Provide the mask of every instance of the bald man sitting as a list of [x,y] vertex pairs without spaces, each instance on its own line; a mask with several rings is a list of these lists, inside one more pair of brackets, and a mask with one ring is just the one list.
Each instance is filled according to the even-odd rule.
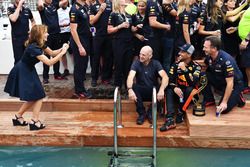
[[[146,117],[147,117],[149,122],[152,123],[152,109],[150,105],[150,107],[146,114],[145,108],[143,105],[143,101],[150,101],[152,98],[152,93],[153,87],[156,87],[158,91],[157,96],[157,100],[159,101],[164,99],[164,91],[168,84],[168,77],[166,73],[163,69],[159,61],[151,59],[153,55],[153,51],[151,47],[149,46],[144,46],[141,50],[139,55],[139,59],[134,61],[131,67],[127,80],[127,85],[128,95],[130,99],[135,101],[136,105],[136,110],[139,116],[138,115],[137,121],[136,121],[138,125],[142,125],[143,124]],[[162,77],[161,83],[159,86],[158,77]],[[136,78],[136,82],[134,84],[134,78]]]

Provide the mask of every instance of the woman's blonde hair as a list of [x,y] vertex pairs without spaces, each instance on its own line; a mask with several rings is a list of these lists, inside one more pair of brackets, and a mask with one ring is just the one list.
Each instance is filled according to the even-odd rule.
[[120,13],[120,0],[114,0],[112,1],[113,5],[112,3],[113,8],[113,12],[118,13]]
[[147,0],[138,0],[137,4],[140,2],[142,2],[146,4],[147,6]]
[[28,46],[30,44],[35,43],[39,46],[37,47],[43,48],[45,44],[44,38],[44,34],[47,33],[47,26],[45,25],[34,25],[31,30],[29,35],[29,39],[26,41],[25,46]]
[[[122,7],[121,1],[123,0],[114,0],[112,1],[113,5],[112,3],[113,8],[113,12],[118,13],[122,13],[125,11],[121,11],[121,5]],[[124,1],[125,1],[126,0],[124,0]],[[125,4],[124,3],[124,5],[125,5]]]
[[185,9],[188,11],[190,10],[190,0],[178,0],[178,9],[177,13],[178,17],[180,13],[181,14]]

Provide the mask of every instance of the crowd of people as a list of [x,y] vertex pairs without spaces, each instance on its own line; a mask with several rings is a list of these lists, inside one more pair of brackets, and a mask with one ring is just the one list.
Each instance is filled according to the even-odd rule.
[[[210,86],[220,90],[222,97],[218,106],[218,112],[227,113],[235,106],[244,106],[244,100],[241,93],[250,93],[250,51],[249,47],[250,31],[249,17],[250,15],[249,0],[238,1],[234,0],[209,0],[205,2],[198,0],[137,0],[133,1],[127,0],[77,0],[69,2],[68,0],[38,0],[37,6],[45,31],[37,31],[38,27],[29,8],[23,5],[25,0],[17,0],[7,9],[12,28],[12,40],[15,65],[10,74],[5,91],[28,102],[22,107],[13,120],[13,125],[28,125],[22,117],[23,113],[32,105],[37,106],[34,112],[32,127],[36,130],[45,126],[41,123],[34,128],[39,119],[36,113],[39,111],[40,100],[44,97],[44,92],[28,95],[25,90],[22,95],[19,91],[26,85],[22,83],[11,84],[18,68],[24,68],[19,64],[31,65],[33,70],[34,64],[40,61],[44,62],[43,69],[43,84],[49,84],[49,65],[53,65],[54,78],[58,80],[66,80],[69,73],[65,54],[67,50],[73,59],[74,65],[73,77],[75,90],[74,95],[79,98],[92,98],[91,93],[83,86],[89,60],[91,67],[91,87],[97,87],[100,79],[102,84],[110,84],[114,77],[114,86],[125,87],[128,91],[129,97],[136,101],[138,115],[137,124],[143,124],[146,115],[151,122],[150,111],[146,113],[142,103],[143,99],[147,99],[149,90],[155,85],[158,89],[158,100],[165,99],[162,95],[167,94],[167,107],[169,112],[166,117],[166,121],[160,130],[164,131],[176,127],[175,123],[182,123],[184,115],[183,107],[190,93],[199,86],[201,66],[192,60],[197,59],[204,59],[207,66],[208,85],[204,90],[204,105],[214,105],[215,103]],[[37,34],[32,34],[32,30],[47,34],[47,38],[36,36],[43,39],[30,40]],[[175,96],[184,100],[176,100],[180,103],[176,117],[173,107]],[[60,74],[59,67],[59,59],[55,57],[60,57],[65,70]],[[161,80],[161,85],[157,86],[156,81],[159,76]],[[29,20],[32,24],[32,28],[29,33]],[[36,60],[27,60],[27,57],[36,58]],[[71,44],[69,50],[67,42]],[[132,82],[136,77],[136,83]]]

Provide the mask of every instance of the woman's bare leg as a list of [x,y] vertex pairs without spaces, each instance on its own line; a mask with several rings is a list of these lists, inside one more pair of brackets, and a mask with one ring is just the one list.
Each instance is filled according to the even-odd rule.
[[32,118],[35,122],[39,120],[39,115],[42,105],[42,99],[35,101],[34,104],[33,110],[33,114]]
[[18,117],[22,117],[23,114],[30,108],[34,105],[34,101],[29,101],[24,103],[23,103],[16,115]]

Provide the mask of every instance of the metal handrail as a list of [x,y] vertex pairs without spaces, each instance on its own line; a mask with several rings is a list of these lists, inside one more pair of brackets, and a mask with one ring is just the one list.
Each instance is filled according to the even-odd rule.
[[[116,87],[114,93],[114,151],[115,155],[118,155],[117,133],[117,128],[123,128],[122,121],[121,103],[121,97],[119,87]],[[117,123],[117,107],[118,109],[118,126]]]
[[152,96],[152,108],[153,124],[153,163],[154,167],[156,167],[157,146],[156,143],[157,145],[157,106],[156,89],[154,86]]
[[[118,157],[118,150],[117,133],[117,128],[121,128],[123,127],[122,122],[121,102],[121,97],[119,87],[116,87],[114,93],[114,156],[117,157]],[[154,86],[152,96],[152,107],[153,125],[153,166],[156,167],[156,158],[157,148],[156,144],[157,136],[157,106],[156,93],[156,89]],[[117,158],[114,158],[114,164],[117,164],[118,162]],[[118,119],[119,117],[118,126],[117,123],[117,108],[118,110]]]

